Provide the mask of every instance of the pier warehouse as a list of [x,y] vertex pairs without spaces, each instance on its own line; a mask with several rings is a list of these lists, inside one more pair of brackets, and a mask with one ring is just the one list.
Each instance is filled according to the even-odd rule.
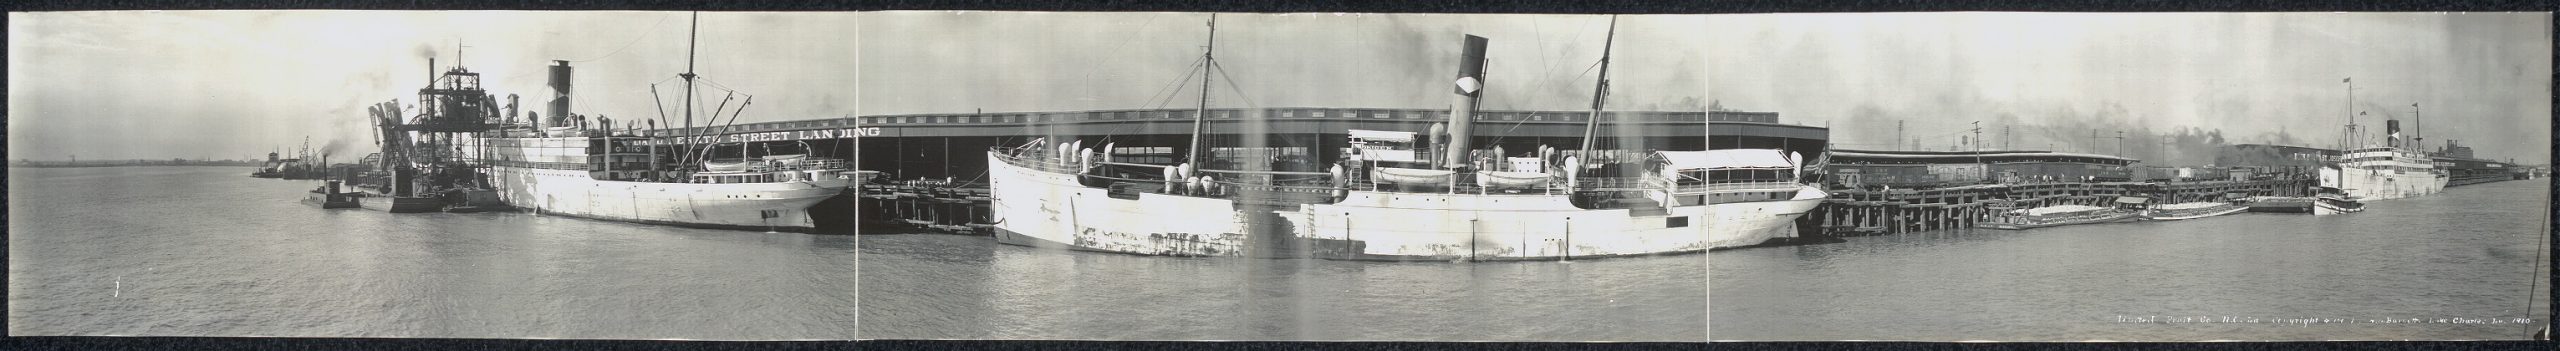
[[[1165,161],[1184,151],[1193,123],[1193,109],[890,115],[729,125],[721,142],[805,142],[837,153],[858,152],[857,169],[883,172],[887,179],[952,179],[966,184],[986,172],[983,152],[998,146],[1016,146],[1041,137],[1050,141],[1081,140],[1096,150],[1104,143],[1114,143],[1117,158],[1146,162]],[[1215,149],[1202,152],[1204,158],[1227,162],[1217,169],[1284,170],[1322,170],[1322,165],[1342,159],[1352,129],[1423,132],[1449,119],[1445,109],[1269,108],[1265,109],[1209,109],[1203,133]],[[1779,123],[1777,112],[1604,112],[1596,150],[1700,150],[1712,148],[1778,148],[1813,156],[1822,152],[1829,134],[1827,128]],[[1521,155],[1543,145],[1567,150],[1578,146],[1589,111],[1482,111],[1476,115],[1470,143]],[[682,129],[656,129],[651,136],[716,135],[724,128],[698,127],[690,133]],[[712,141],[712,136],[688,142]]]
[[1924,188],[1992,183],[2118,181],[2130,179],[2139,160],[2105,155],[2034,151],[1884,151],[1833,149],[1827,169],[1832,176],[1825,182],[1836,188],[1873,188],[1877,187]]

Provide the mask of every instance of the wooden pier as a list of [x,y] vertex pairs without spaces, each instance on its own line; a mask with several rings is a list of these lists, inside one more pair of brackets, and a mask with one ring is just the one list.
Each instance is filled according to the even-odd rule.
[[1924,189],[1895,189],[1885,190],[1839,189],[1820,207],[1801,219],[1810,228],[1818,228],[1815,236],[1859,236],[1896,234],[1923,231],[1971,228],[2001,211],[2059,205],[2106,206],[2120,196],[2140,196],[2155,197],[2166,203],[2221,200],[2226,194],[2243,193],[2253,196],[2303,196],[2313,181],[2308,179],[2266,179],[2238,181],[2205,181],[2157,183],[2105,182],[2070,182],[1972,185]]
[[[863,185],[860,190],[856,216],[864,226],[883,225],[893,228],[920,230],[955,234],[992,235],[992,214],[988,189],[982,186],[956,185],[924,182],[906,182],[892,185]],[[865,230],[865,232],[899,232],[895,231]]]

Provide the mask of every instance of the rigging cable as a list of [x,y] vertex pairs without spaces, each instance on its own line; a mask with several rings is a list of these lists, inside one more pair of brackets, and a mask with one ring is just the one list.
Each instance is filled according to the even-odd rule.
[[[1188,81],[1192,78],[1194,74],[1198,74],[1202,70],[1196,69],[1187,69],[1184,77],[1163,89],[1160,89],[1159,95],[1151,94],[1150,102],[1157,109],[1162,109],[1169,105],[1171,100],[1179,95],[1180,91],[1178,88],[1186,86]],[[1187,67],[1192,68],[1200,68],[1202,64],[1203,59],[1196,59]]]

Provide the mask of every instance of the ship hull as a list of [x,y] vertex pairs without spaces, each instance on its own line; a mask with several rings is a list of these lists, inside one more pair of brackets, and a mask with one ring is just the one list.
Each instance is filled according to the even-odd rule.
[[1476,261],[1541,260],[1687,253],[1760,244],[1796,231],[1794,220],[1820,204],[1820,196],[1787,200],[1669,207],[1650,214],[1627,209],[1585,209],[1576,207],[1563,195],[1447,194],[1352,191],[1338,203],[1302,205],[1299,212],[1286,216],[1299,231],[1297,239],[1312,244],[1315,257],[1350,260],[1467,260]]
[[2166,221],[2195,219],[2219,216],[2248,211],[2250,207],[2235,205],[2213,208],[2212,209],[2189,211],[2180,211],[2176,213],[2170,213],[2156,212],[2145,217],[2149,220],[2157,220]]
[[362,207],[358,201],[345,194],[332,194],[317,192],[307,193],[307,197],[302,201],[303,203],[313,205],[323,209],[333,209],[356,208]]
[[1149,255],[1180,256],[1244,256],[1247,244],[1240,217],[1231,200],[1150,193],[1138,194],[1136,199],[1111,197],[1108,190],[1079,185],[1074,174],[1045,171],[1016,165],[990,151],[989,156],[990,205],[996,222],[993,226],[999,243],[1034,247]]
[[2360,212],[2364,209],[2361,203],[2338,201],[2324,199],[2313,203],[2311,212],[2315,215],[2333,215]]
[[588,177],[585,171],[507,167],[491,167],[499,195],[506,204],[543,214],[646,224],[725,229],[768,230],[805,232],[815,230],[815,224],[807,209],[813,205],[842,193],[849,180],[825,179],[798,182],[717,184],[602,181]]
[[443,208],[443,201],[430,197],[403,197],[371,194],[357,198],[358,205],[363,209],[382,211],[390,213],[415,213],[438,212]]
[[2438,176],[2431,172],[2405,172],[2348,168],[2341,172],[2347,181],[2342,188],[2345,193],[2356,197],[2362,201],[2379,201],[2430,195],[2441,192],[2448,182],[2448,178]]

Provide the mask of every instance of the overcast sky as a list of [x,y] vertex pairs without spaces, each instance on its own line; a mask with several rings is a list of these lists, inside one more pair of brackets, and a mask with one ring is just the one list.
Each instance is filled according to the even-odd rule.
[[[670,106],[677,102],[681,80],[668,80],[684,70],[688,13],[677,12],[267,11],[10,13],[9,138],[11,158],[61,159],[76,153],[83,159],[263,156],[272,146],[297,146],[307,134],[316,149],[338,140],[354,155],[372,150],[364,106],[393,99],[412,105],[427,78],[428,55],[450,67],[459,41],[464,66],[483,74],[486,88],[503,100],[507,94],[520,94],[522,109],[538,112],[549,95],[542,72],[551,60],[576,60],[574,111],[628,121],[655,116],[649,84],[664,81],[659,88]],[[708,81],[756,97],[741,121],[797,119],[851,114],[855,13],[703,13],[701,18],[698,73]],[[718,104],[719,95],[710,95],[703,104]]]
[[[2016,127],[2018,147],[2068,150],[2089,147],[2088,130],[2212,131],[2233,141],[2331,146],[2347,113],[2344,78],[2355,77],[2357,108],[2375,116],[2407,117],[2409,103],[2423,104],[2430,140],[2460,139],[2490,158],[2549,159],[2549,14],[2098,14],[1920,13],[1620,17],[1611,110],[1698,110],[1711,98],[1734,110],[1779,112],[1787,122],[1831,126],[1843,148],[1889,148],[1895,119],[1912,121],[1910,135],[1932,149],[1952,144],[1966,121]],[[486,75],[492,93],[521,95],[525,110],[541,110],[544,66],[557,58],[576,61],[577,112],[634,120],[655,116],[650,83],[673,105],[684,63],[686,12],[517,12],[218,11],[12,13],[10,18],[9,141],[12,158],[238,158],[311,137],[316,148],[337,141],[355,153],[371,148],[362,106],[392,99],[413,104],[430,54],[449,66],[460,41],[465,65]],[[703,13],[698,71],[706,78],[704,105],[717,104],[721,86],[756,96],[743,121],[797,120],[848,115],[1189,107],[1196,102],[1197,80],[1177,88],[1206,40],[1205,13],[1020,13],[898,12],[890,13]],[[1220,14],[1213,107],[1331,107],[1444,108],[1462,33],[1490,37],[1488,109],[1586,109],[1607,16]]]
[[[1489,38],[1484,109],[1587,110],[1610,17],[1593,15],[1219,14],[1214,55],[1224,71],[1210,82],[1213,108],[1294,107],[1447,108],[1465,34]],[[894,12],[864,18],[861,107],[864,114],[953,113],[1195,107],[1198,103],[1198,77],[1179,87],[1209,40],[1208,13],[1044,13]],[[1703,110],[1705,43],[1693,35],[1705,21],[1699,16],[1621,16],[1613,59],[1611,110]]]
[[2017,148],[2086,150],[2089,130],[2100,130],[2110,145],[2116,130],[2219,130],[2232,143],[2272,141],[2289,132],[2298,145],[2335,146],[2349,111],[2345,79],[2353,76],[2355,109],[2370,114],[2359,122],[2378,132],[2384,115],[2401,118],[2405,129],[2414,129],[2410,103],[2421,104],[2429,143],[2458,138],[2487,158],[2515,158],[2527,164],[2548,161],[2551,61],[2550,14],[2332,13],[2236,14],[2111,14],[1927,13],[1919,14],[1801,14],[1712,16],[1704,34],[1710,49],[1711,96],[1730,109],[1782,112],[1784,120],[1815,125],[1829,123],[1841,148],[1891,149],[1896,119],[1909,121],[1909,135],[1928,149],[1955,145],[1973,120],[1983,120],[1986,139],[1998,140],[1998,125],[2015,125]]

